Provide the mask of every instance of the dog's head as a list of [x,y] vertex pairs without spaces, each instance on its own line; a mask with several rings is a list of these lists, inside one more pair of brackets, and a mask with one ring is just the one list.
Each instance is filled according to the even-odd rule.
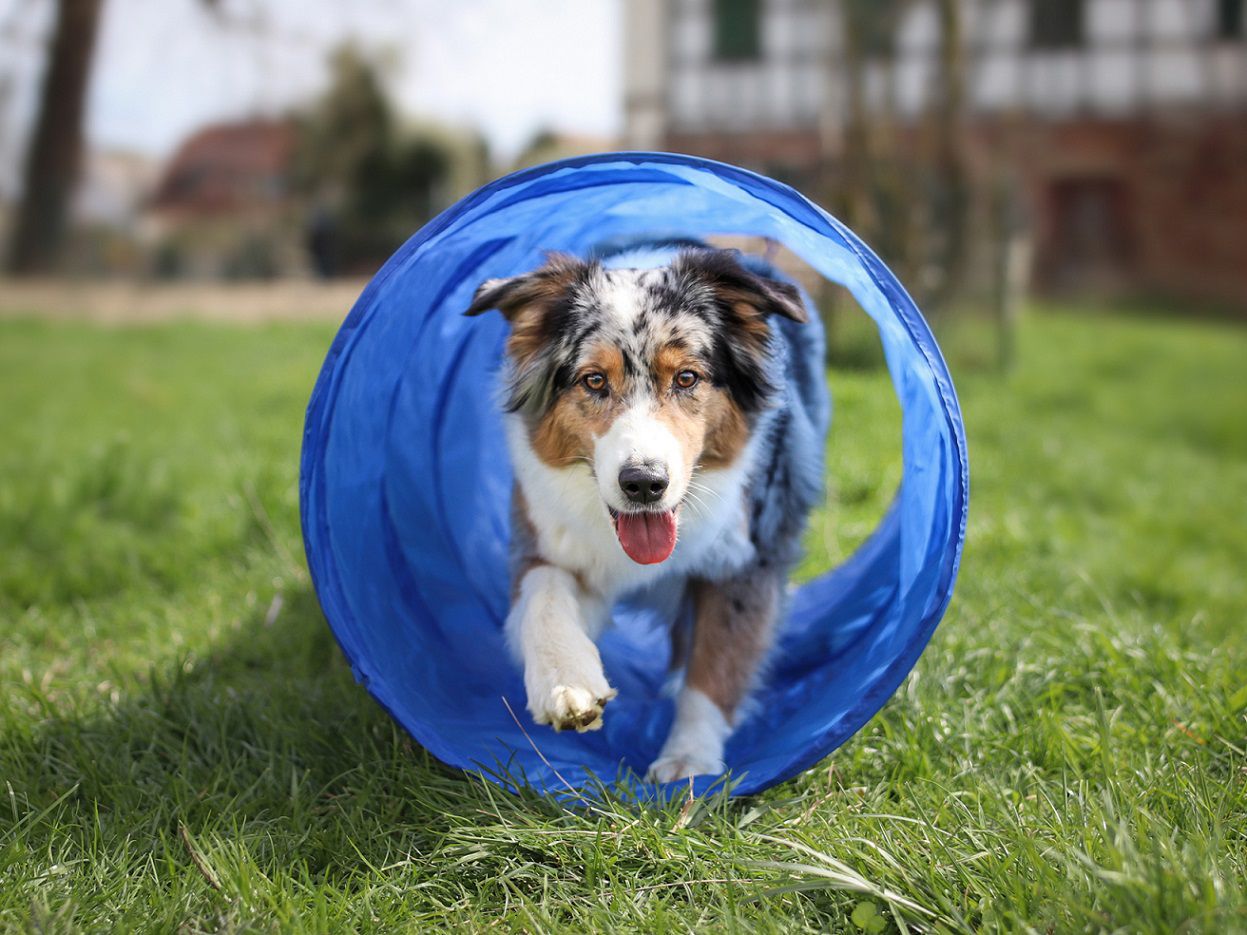
[[777,314],[802,322],[807,314],[795,287],[745,270],[734,252],[698,248],[679,253],[669,266],[649,270],[615,269],[557,254],[532,273],[482,283],[467,314],[473,315],[497,308],[510,320],[508,410],[523,416],[531,448],[544,463],[558,468],[587,463],[624,551],[635,561],[646,565],[666,560],[674,549],[680,509],[699,471],[727,467],[744,451],[755,417],[772,399],[770,315]]

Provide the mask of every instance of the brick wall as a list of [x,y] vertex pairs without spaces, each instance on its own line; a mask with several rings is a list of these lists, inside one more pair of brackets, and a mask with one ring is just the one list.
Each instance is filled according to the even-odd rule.
[[[1247,314],[1247,117],[1236,113],[1186,115],[1175,113],[1121,121],[1087,118],[1053,121],[985,122],[974,126],[965,136],[972,173],[985,187],[1004,166],[1016,180],[1035,239],[1035,284],[1040,290],[1147,294],[1227,305]],[[820,145],[814,131],[793,131],[784,133],[716,134],[672,133],[665,142],[668,149],[741,164],[768,173],[814,196]],[[904,144],[899,148],[908,155],[917,149]]]
[[[1247,312],[1247,121],[1237,114],[1189,119],[1177,114],[1130,121],[1077,120],[1061,123],[1028,125],[1015,133],[1005,149],[1021,174],[1035,225],[1038,284],[1042,287],[1097,285],[1097,280],[1138,291],[1223,303]],[[1106,268],[1097,271],[1089,261],[1079,277],[1075,254],[1084,248]],[[1096,245],[1089,236],[1100,230],[1109,243]],[[1073,259],[1074,281],[1061,282]]]

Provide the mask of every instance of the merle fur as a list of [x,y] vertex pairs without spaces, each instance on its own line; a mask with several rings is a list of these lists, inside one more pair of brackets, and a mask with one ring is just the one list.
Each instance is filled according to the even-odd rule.
[[[799,322],[807,317],[798,291],[792,285],[745,268],[737,251],[685,247],[646,284],[642,310],[632,323],[633,337],[640,342],[663,318],[669,323],[686,315],[702,323],[710,344],[702,349],[710,380],[729,393],[746,417],[754,417],[772,404],[778,388],[771,375],[775,353],[773,330],[748,327],[746,316],[781,316]],[[585,261],[555,254],[538,270],[505,280],[492,280],[480,286],[466,314],[475,315],[496,307],[513,322],[519,314],[534,314],[541,352],[532,359],[512,361],[506,401],[507,410],[539,418],[572,383],[584,345],[612,324],[602,309],[600,292],[612,273],[597,259]],[[645,368],[624,341],[620,343],[625,371],[631,378],[641,375]],[[670,343],[684,343],[685,338],[677,331]]]

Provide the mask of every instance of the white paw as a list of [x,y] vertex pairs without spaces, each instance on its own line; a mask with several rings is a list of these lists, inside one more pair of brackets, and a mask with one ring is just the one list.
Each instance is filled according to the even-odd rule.
[[730,725],[719,708],[702,692],[686,685],[677,700],[675,719],[670,733],[659,755],[647,772],[647,782],[663,783],[686,779],[700,775],[718,775],[726,771],[723,757],[725,741],[731,731]]
[[556,730],[572,729],[578,732],[601,729],[603,708],[618,692],[608,684],[603,674],[594,673],[575,678],[562,679],[556,674],[532,679],[528,685],[528,708],[535,722],[541,724],[550,724]]
[[600,693],[576,686],[558,685],[554,687],[544,702],[531,709],[536,723],[548,723],[557,730],[573,729],[580,732],[600,729],[603,725],[602,717],[604,706],[617,694],[613,688]]
[[647,773],[646,780],[653,783],[664,783],[687,779],[701,775],[718,775],[724,772],[725,766],[722,759],[709,756],[703,756],[693,753],[674,753],[661,755],[650,767]]

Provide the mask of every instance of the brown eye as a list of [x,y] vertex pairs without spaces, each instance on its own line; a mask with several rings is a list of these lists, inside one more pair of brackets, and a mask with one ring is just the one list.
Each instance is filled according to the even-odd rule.
[[690,369],[678,372],[674,382],[677,387],[683,389],[690,389],[696,385],[700,379],[698,374]]
[[593,392],[598,393],[602,392],[606,386],[606,379],[603,374],[596,372],[585,374],[581,381],[586,388]]

